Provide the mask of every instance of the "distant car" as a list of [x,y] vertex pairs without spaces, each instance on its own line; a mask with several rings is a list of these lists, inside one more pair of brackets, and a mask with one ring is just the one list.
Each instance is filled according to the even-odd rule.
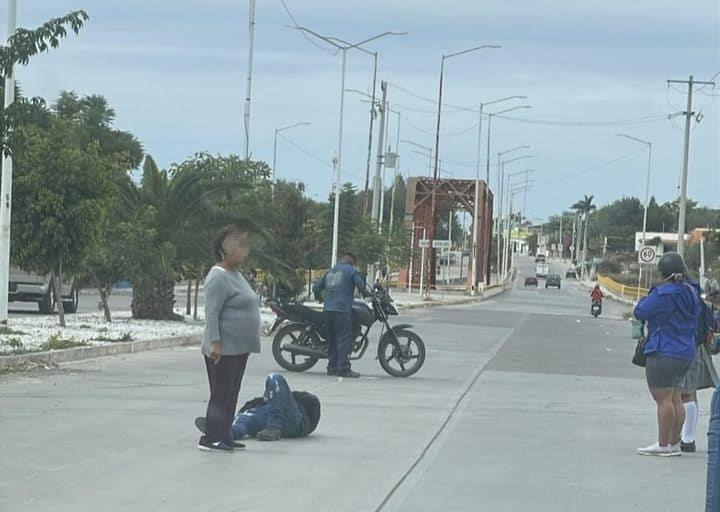
[[549,274],[546,279],[545,286],[546,288],[553,287],[557,287],[559,290],[561,287],[561,277],[557,274]]
[[535,276],[529,276],[525,278],[524,286],[533,286],[537,287],[538,285],[538,280]]
[[566,279],[571,278],[575,279],[577,278],[577,274],[575,269],[573,268],[571,268],[566,271]]
[[545,262],[546,260],[546,259],[545,255],[544,255],[540,254],[542,255],[537,255],[535,258],[535,263],[541,262]]

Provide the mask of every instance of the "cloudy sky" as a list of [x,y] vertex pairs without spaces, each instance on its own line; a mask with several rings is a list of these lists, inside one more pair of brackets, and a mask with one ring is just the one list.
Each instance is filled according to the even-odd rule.
[[[594,194],[601,205],[624,195],[643,196],[647,154],[641,145],[614,135],[621,132],[654,142],[652,192],[661,202],[676,197],[682,161],[683,118],[670,121],[662,117],[685,109],[685,87],[668,88],[666,79],[709,79],[720,71],[720,3],[716,0],[580,0],[447,0],[285,0],[297,22],[323,34],[355,42],[385,31],[407,31],[407,36],[386,38],[367,45],[380,53],[379,79],[388,80],[390,105],[400,111],[400,136],[425,146],[434,145],[434,113],[441,55],[484,44],[500,44],[503,48],[484,50],[446,61],[444,101],[451,105],[469,107],[511,95],[526,95],[524,102],[502,104],[497,109],[526,103],[533,106],[493,120],[492,162],[498,151],[529,144],[531,158],[510,164],[507,170],[535,169],[536,186],[528,197],[528,216],[542,218],[569,206],[582,194]],[[103,94],[117,111],[117,126],[134,132],[163,168],[201,150],[220,153],[243,152],[242,116],[246,74],[248,1],[237,0],[19,0],[19,26],[30,27],[74,9],[85,8],[91,19],[78,36],[64,40],[62,49],[36,58],[16,73],[26,94],[53,99],[61,89]],[[277,177],[306,181],[310,194],[325,199],[331,186],[331,161],[337,145],[341,56],[314,45],[288,26],[291,22],[280,0],[258,0],[251,135],[252,157],[272,161],[274,128],[298,122],[313,123],[284,132],[279,145]],[[693,109],[703,113],[702,121],[692,127],[689,195],[705,204],[720,207],[720,75],[717,88],[698,90]],[[454,178],[474,178],[477,149],[477,115],[450,107],[444,111],[440,149],[443,170]],[[342,179],[364,186],[369,108],[360,95],[347,94]],[[347,88],[371,92],[372,59],[361,52],[348,52]],[[414,152],[414,146],[400,144],[401,170],[405,176],[426,173],[427,158]],[[395,146],[397,116],[390,118],[391,142]],[[0,19],[6,19],[6,2],[0,2]]]

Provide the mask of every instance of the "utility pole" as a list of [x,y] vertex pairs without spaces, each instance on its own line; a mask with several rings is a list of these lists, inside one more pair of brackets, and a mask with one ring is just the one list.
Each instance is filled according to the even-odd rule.
[[363,216],[367,215],[368,211],[369,189],[369,179],[371,166],[372,154],[373,127],[376,114],[375,112],[377,71],[378,59],[378,53],[374,51],[373,55],[374,59],[373,80],[370,115],[367,158],[366,172],[363,203]]
[[[559,235],[560,259],[562,260],[564,255],[563,238],[563,215],[561,212],[560,218]],[[527,179],[527,174],[526,177]]]
[[[371,219],[372,225],[375,229],[380,230],[382,223],[382,218],[378,220],[381,210],[382,190],[383,186],[382,181],[382,176],[384,161],[384,147],[386,123],[387,103],[387,82],[381,80],[382,99],[380,107],[380,125],[377,148],[377,156],[376,169],[373,181],[373,190],[372,188],[373,197],[371,213]],[[368,266],[368,273],[374,280],[375,270],[374,262],[370,262]]]
[[575,262],[576,240],[576,231],[577,219],[576,215],[573,219],[572,232],[572,237],[571,258],[571,263]]
[[383,81],[381,83],[382,98],[380,108],[380,127],[377,148],[377,156],[376,169],[373,182],[373,198],[371,216],[374,226],[378,219],[380,211],[380,206],[382,182],[382,171],[384,160],[385,129],[386,125],[385,121],[386,117],[387,97],[387,82]]
[[[0,189],[0,324],[7,324],[8,318],[9,274],[10,260],[11,220],[13,162],[11,153],[4,153],[2,160],[2,173]],[[5,111],[15,101],[14,66],[9,74],[5,78],[4,103]],[[8,0],[8,11],[7,34],[8,40],[15,34],[17,22],[17,0]]]
[[255,10],[256,0],[250,0],[249,5],[249,34],[248,57],[248,68],[244,117],[244,129],[245,133],[244,148],[244,156],[245,160],[249,160],[250,150],[250,118],[252,83],[252,71],[253,65],[254,43],[255,19]]
[[397,111],[398,119],[396,138],[396,146],[395,151],[396,151],[394,171],[394,179],[392,189],[391,201],[390,216],[388,233],[391,234],[394,222],[395,195],[398,178],[400,175],[400,164],[399,149],[400,137],[401,119],[401,115],[399,111]]
[[695,85],[715,85],[715,82],[695,82],[691,74],[688,81],[677,80],[668,80],[667,84],[676,83],[687,84],[688,88],[687,99],[687,108],[684,113],[685,117],[685,126],[684,145],[683,164],[680,195],[679,202],[678,229],[678,253],[684,257],[686,218],[687,186],[690,137],[690,127],[691,119],[695,114],[692,110],[692,100],[693,90]]

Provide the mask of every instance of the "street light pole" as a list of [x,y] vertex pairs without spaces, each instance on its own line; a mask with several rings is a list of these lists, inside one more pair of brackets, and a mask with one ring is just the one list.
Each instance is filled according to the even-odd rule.
[[[497,115],[520,109],[527,109],[532,107],[528,105],[523,105],[510,108],[494,113],[488,113],[488,125],[486,161],[486,177],[488,181],[488,187],[490,180],[490,165],[491,143],[491,134],[492,118]],[[497,240],[496,245],[498,245],[498,258],[496,263],[499,264],[500,221],[500,216],[496,216],[495,228],[495,232]],[[499,160],[498,158],[498,166],[496,171],[498,174],[498,187],[496,192],[500,192],[501,185],[500,172],[501,172]],[[497,202],[499,204],[500,197],[494,197],[494,203]],[[489,217],[490,213],[488,204],[488,210],[485,214]],[[496,273],[499,273],[499,267],[496,269]],[[497,207],[493,209],[497,211]],[[499,281],[499,274],[498,275],[498,283]]]
[[[479,50],[484,49],[498,49],[502,47],[498,45],[482,45],[446,55],[442,55],[441,62],[438,97],[437,118],[435,140],[435,146],[434,165],[433,180],[431,200],[431,234],[434,235],[436,212],[436,189],[439,176],[439,148],[441,119],[442,105],[444,70],[445,60],[451,58]],[[477,182],[476,184],[476,203],[477,201]]]
[[501,157],[506,154],[522,149],[526,149],[531,146],[520,146],[498,153],[498,162],[497,166],[498,182],[498,206],[496,218],[497,257],[496,262],[496,268],[498,279],[498,283],[500,282],[501,256],[501,243],[503,235],[503,230],[504,200],[504,164],[531,157],[527,156],[520,157],[506,161],[501,161]]
[[[2,173],[0,189],[0,312],[0,323],[7,325],[8,319],[9,278],[10,268],[11,215],[12,197],[13,161],[11,153],[4,153],[2,157]],[[4,102],[5,112],[15,99],[14,65],[9,75],[5,77]],[[7,34],[8,40],[15,34],[17,26],[17,0],[8,0],[8,9]]]
[[361,47],[362,45],[374,40],[390,35],[404,35],[407,33],[385,32],[377,35],[357,43],[349,43],[338,38],[323,36],[305,27],[296,27],[296,29],[307,33],[332,45],[342,52],[342,72],[340,98],[340,110],[337,153],[334,159],[334,173],[335,189],[333,237],[331,261],[331,265],[334,266],[337,260],[339,229],[339,202],[342,159],[343,125],[344,105],[346,66],[346,58],[347,50],[352,49],[357,49],[367,53],[373,53]]
[[252,72],[253,66],[254,44],[255,20],[255,12],[256,0],[250,0],[249,5],[249,34],[248,57],[248,68],[245,103],[244,120],[245,139],[244,142],[244,156],[245,160],[249,160],[250,148],[250,118],[252,83]]
[[[644,208],[643,219],[643,229],[641,250],[646,244],[647,220],[649,201],[649,191],[651,171],[652,151],[652,142],[647,141],[625,134],[617,134],[617,136],[627,138],[646,145],[648,149],[648,156],[647,169],[646,184]],[[642,281],[642,264],[640,264],[638,282],[638,299],[639,297],[639,291]]]
[[279,128],[275,129],[274,137],[273,152],[273,160],[271,180],[271,200],[273,200],[274,196],[275,180],[277,175],[276,171],[277,163],[277,156],[278,134],[283,131],[299,126],[310,125],[310,122],[301,122]]
[[[477,261],[479,246],[479,227],[478,223],[480,196],[480,180],[481,158],[482,126],[482,122],[483,110],[485,106],[512,99],[524,99],[526,96],[512,96],[488,102],[480,103],[478,111],[478,138],[477,151],[476,172],[475,195],[473,217],[473,229],[471,277],[471,295],[475,297],[477,286]],[[487,166],[486,179],[486,191],[490,185],[489,166]]]

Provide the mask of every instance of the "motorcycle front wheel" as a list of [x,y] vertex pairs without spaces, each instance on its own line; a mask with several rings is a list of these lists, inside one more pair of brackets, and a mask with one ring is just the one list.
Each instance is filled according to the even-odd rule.
[[412,331],[403,329],[403,330],[394,331],[397,337],[398,344],[396,345],[391,332],[386,332],[379,342],[378,356],[381,367],[390,375],[396,377],[408,377],[416,373],[423,366],[426,355],[426,351],[424,343],[420,336]]
[[273,340],[272,349],[273,356],[276,362],[284,369],[295,372],[302,372],[310,369],[318,362],[318,358],[295,354],[283,349],[282,346],[288,344],[311,348],[315,348],[320,344],[320,340],[314,333],[310,334],[305,333],[305,326],[291,323],[283,327],[278,331]]

